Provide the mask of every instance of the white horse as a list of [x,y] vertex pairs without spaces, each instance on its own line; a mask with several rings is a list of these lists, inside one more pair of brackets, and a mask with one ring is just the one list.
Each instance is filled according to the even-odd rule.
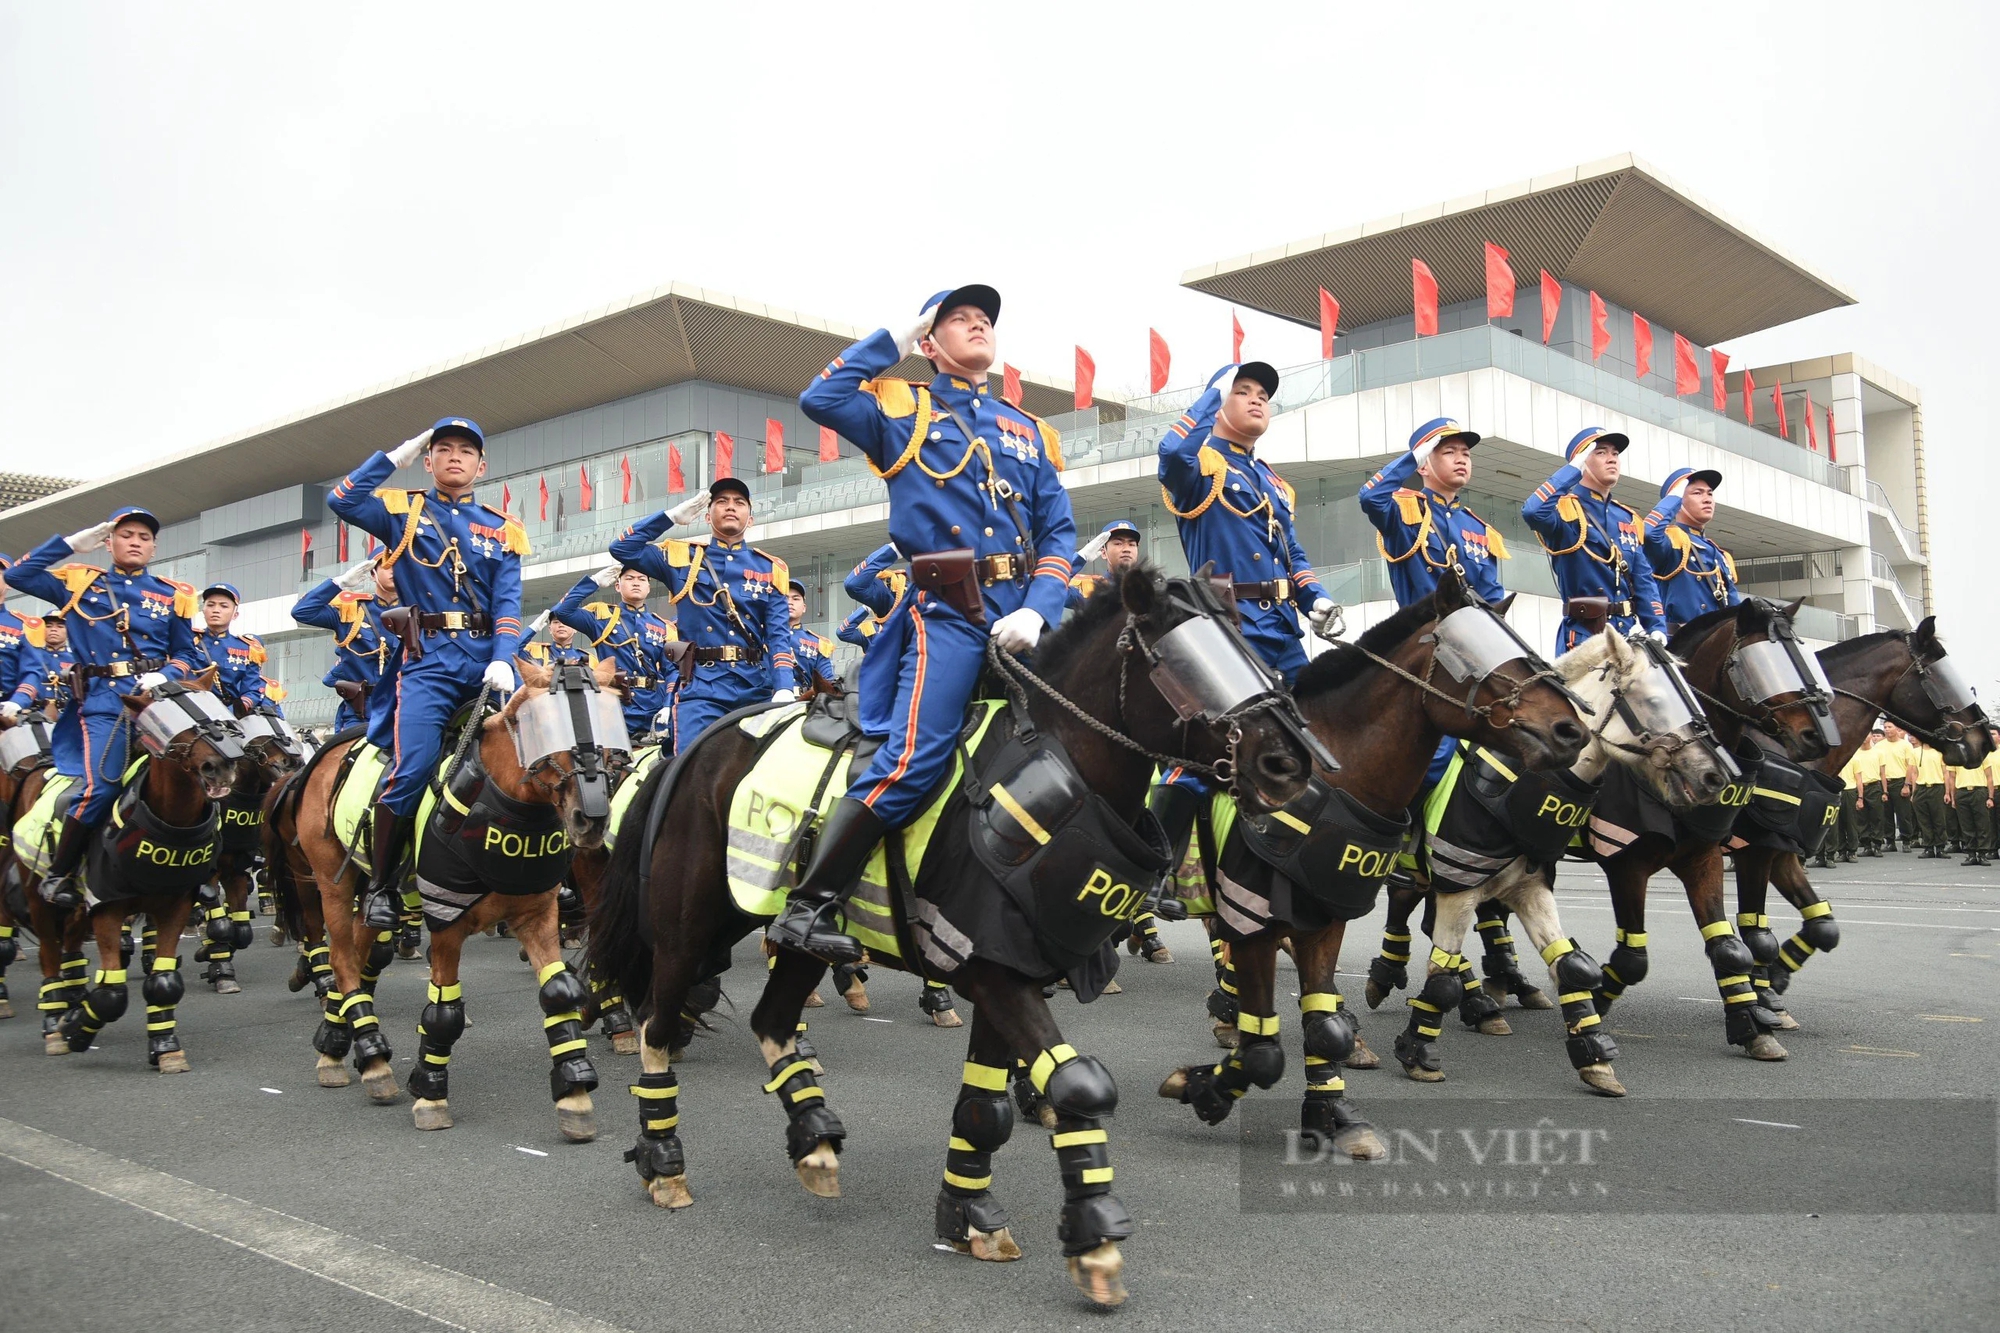
[[[1439,844],[1433,835],[1430,856],[1435,910],[1431,957],[1424,992],[1413,999],[1410,1027],[1397,1039],[1397,1054],[1412,1079],[1436,1082],[1444,1077],[1436,1050],[1445,1012],[1456,1005],[1470,971],[1461,950],[1481,902],[1496,899],[1515,913],[1554,981],[1569,1038],[1567,1052],[1582,1081],[1601,1095],[1622,1096],[1626,1090],[1612,1070],[1617,1046],[1601,1029],[1592,994],[1601,977],[1599,966],[1564,932],[1553,896],[1554,864],[1536,864],[1525,854],[1506,859]],[[1553,664],[1571,690],[1591,708],[1591,740],[1569,774],[1585,791],[1599,782],[1612,764],[1622,764],[1672,808],[1688,808],[1717,796],[1729,782],[1727,771],[1673,659],[1644,643],[1605,631],[1558,658]],[[1537,808],[1560,825],[1581,828],[1589,811],[1587,796],[1579,810],[1558,790],[1540,797]],[[1466,765],[1488,764],[1507,777],[1506,757],[1474,752]],[[1504,1021],[1480,1030],[1505,1034]],[[1475,777],[1468,766],[1460,784]]]

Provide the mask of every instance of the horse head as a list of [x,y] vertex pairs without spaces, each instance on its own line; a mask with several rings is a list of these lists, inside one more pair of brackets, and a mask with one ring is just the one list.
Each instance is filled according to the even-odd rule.
[[1729,783],[1733,771],[1676,659],[1645,635],[1628,638],[1608,629],[1555,659],[1555,668],[1595,715],[1590,744],[1578,766],[1590,765],[1592,778],[1613,761],[1630,768],[1671,807],[1685,809],[1714,800]]
[[184,681],[162,679],[134,690],[122,697],[123,706],[134,717],[134,730],[140,744],[157,762],[153,770],[166,778],[177,772],[199,786],[207,801],[226,799],[235,785],[237,765],[245,756],[242,732],[232,715],[212,692],[219,672],[214,666]]
[[1443,732],[1512,754],[1530,771],[1570,767],[1581,754],[1588,737],[1573,696],[1557,672],[1518,635],[1504,618],[1514,601],[1513,594],[1494,604],[1485,603],[1459,578],[1445,578],[1428,601],[1429,632],[1409,635],[1389,657],[1428,685],[1423,702],[1427,718]]
[[[1751,725],[1778,742],[1795,762],[1808,763],[1825,756],[1840,740],[1832,709],[1833,691],[1814,655],[1806,651],[1793,626],[1793,616],[1802,602],[1781,605],[1759,598],[1749,598],[1734,607],[1710,612],[1683,626],[1673,641],[1674,652],[1687,663],[1686,676],[1700,697],[1738,725]],[[1720,729],[1725,718],[1715,718]]]
[[250,784],[260,778],[266,786],[281,780],[304,764],[308,751],[303,738],[275,707],[265,706],[239,706],[238,726],[242,734],[245,757],[242,763],[244,784]]
[[523,684],[497,714],[484,722],[480,756],[488,772],[517,800],[554,805],[561,812],[570,843],[581,850],[602,847],[608,822],[611,791],[629,762],[629,740],[613,683],[617,664],[609,657],[590,667],[575,664],[547,667],[519,657],[515,663]]
[[1888,667],[1894,670],[1892,682],[1880,696],[1882,712],[1908,732],[1942,752],[1948,765],[1976,769],[1993,750],[1988,720],[1973,691],[1935,633],[1935,617],[1928,616],[1910,633],[1892,632],[1891,642],[1902,650],[1889,655]]

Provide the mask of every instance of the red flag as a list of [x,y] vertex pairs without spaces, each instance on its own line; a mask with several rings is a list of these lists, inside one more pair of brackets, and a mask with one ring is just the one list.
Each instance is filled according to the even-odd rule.
[[1743,373],[1741,390],[1744,415],[1746,424],[1754,424],[1754,409],[1752,395],[1755,385],[1751,371],[1747,367]]
[[302,529],[301,534],[301,547],[302,577],[309,575],[312,568],[311,556],[312,536],[310,531]]
[[511,514],[511,487],[507,484],[503,482],[503,495],[502,510],[503,514]]
[[1438,288],[1433,273],[1421,259],[1412,258],[1413,303],[1415,322],[1415,332],[1418,336],[1436,335],[1438,331]]
[[1487,308],[1489,319],[1511,317],[1513,313],[1516,288],[1516,279],[1509,263],[1509,251],[1489,241],[1484,243]]
[[621,484],[621,504],[630,504],[632,499],[633,473],[629,455],[621,456],[620,464]]
[[1168,382],[1171,360],[1168,344],[1156,330],[1149,329],[1150,351],[1150,392],[1156,394],[1162,392]]
[[1789,428],[1784,403],[1782,382],[1778,382],[1774,387],[1773,392],[1774,404],[1776,411],[1778,430],[1780,436],[1789,440]]
[[1819,440],[1814,418],[1813,406],[1809,391],[1805,395],[1805,403],[1804,414],[1808,435],[1808,446],[1811,452],[1819,453]]
[[1244,331],[1236,314],[1232,308],[1231,317],[1232,351],[1231,356],[1232,363],[1240,363],[1242,359],[1242,349],[1244,338]]
[[1673,335],[1676,395],[1681,396],[1698,392],[1700,388],[1700,370],[1694,354],[1694,345],[1682,335],[1677,332]]
[[579,512],[588,512],[593,508],[594,494],[594,489],[591,483],[586,465],[579,465],[580,487],[580,497]]
[[1561,300],[1561,287],[1559,282],[1544,269],[1540,278],[1543,338],[1545,345],[1551,341],[1553,329],[1559,312]]
[[1093,405],[1093,397],[1095,366],[1094,358],[1078,344],[1075,348],[1075,376],[1074,407],[1079,411],[1087,409]]
[[365,554],[372,558],[375,552],[377,544],[376,538],[370,533],[368,537]]
[[714,460],[713,479],[720,479],[733,476],[733,454],[734,442],[732,437],[726,433],[718,431],[714,435]]
[[839,459],[838,434],[833,428],[823,426],[819,428],[819,462],[835,462]]
[[1323,360],[1332,359],[1340,307],[1338,301],[1323,287],[1319,290],[1320,300],[1320,334]]
[[1002,396],[1005,401],[1017,407],[1022,405],[1022,395],[1020,371],[1009,364],[1003,364],[1003,379]]
[[1829,461],[1837,462],[1836,430],[1834,410],[1830,404],[1826,409],[1827,429],[1826,435]]
[[782,473],[785,469],[782,423],[775,419],[766,418],[765,423],[766,437],[764,463],[763,469],[766,474]]
[[1716,350],[1711,350],[1710,354],[1713,407],[1719,413],[1727,413],[1726,370],[1730,358],[1726,354]]
[[1650,371],[1652,355],[1652,331],[1649,323],[1635,311],[1633,317],[1633,328],[1635,371],[1635,378],[1643,379]]
[[684,474],[682,457],[677,444],[669,443],[667,489],[670,496],[684,493],[687,489]]
[[539,496],[538,515],[539,521],[546,522],[548,517],[548,509],[549,491],[545,476],[538,479]]
[[344,522],[339,522],[337,526],[337,559],[344,564],[349,559],[348,528]]
[[1592,355],[1593,361],[1600,359],[1612,342],[1608,327],[1608,311],[1602,299],[1594,290],[1589,295]]

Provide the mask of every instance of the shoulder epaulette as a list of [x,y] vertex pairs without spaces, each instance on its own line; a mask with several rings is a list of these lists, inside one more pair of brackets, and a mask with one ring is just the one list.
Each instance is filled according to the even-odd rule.
[[502,514],[503,522],[502,545],[504,550],[517,556],[525,557],[531,554],[531,547],[524,527],[514,516]]
[[891,377],[883,377],[864,382],[859,386],[861,391],[874,397],[884,414],[892,418],[910,417],[916,410],[916,399],[912,386],[908,381]]
[[23,638],[35,648],[46,648],[45,626],[40,617],[22,615],[18,617],[22,625]]
[[1267,463],[1263,469],[1284,495],[1288,507],[1296,507],[1296,493],[1293,487],[1273,469],[1271,469]]
[[1635,522],[1639,520],[1638,512],[1619,502],[1607,499],[1606,503],[1610,506],[1623,511],[1627,514],[1629,518]]
[[1687,530],[1677,523],[1671,523],[1666,526],[1666,535],[1670,544],[1677,550],[1688,551],[1692,549],[1692,539]]
[[176,614],[192,620],[197,615],[200,605],[198,591],[193,585],[173,580],[165,580],[175,589],[174,610]]
[[1566,493],[1557,498],[1556,508],[1558,515],[1566,521],[1574,522],[1581,521],[1584,516],[1581,501],[1572,493]]
[[1722,555],[1731,581],[1735,582],[1738,577],[1733,555],[1724,549]]
[[812,637],[816,639],[822,655],[830,656],[835,650],[834,642],[824,636],[816,634]]
[[272,681],[260,675],[266,697],[275,702],[283,702],[287,695],[287,691],[281,682]]
[[251,659],[253,663],[261,666],[268,661],[268,651],[258,638],[252,635],[245,634],[241,636],[249,646]]
[[773,584],[781,591],[789,592],[789,568],[784,560],[758,548],[752,547],[752,551],[770,561]]
[[691,561],[690,543],[681,539],[664,538],[654,543],[665,553],[670,567],[679,568],[687,568]]
[[94,566],[75,564],[58,567],[53,572],[73,594],[88,587],[104,571]]
[[614,605],[604,602],[594,602],[586,605],[584,609],[605,624],[603,631],[594,639],[590,641],[593,647],[605,642],[622,621],[622,604]]
[[382,502],[387,512],[393,514],[403,514],[408,512],[410,492],[406,489],[383,487],[374,491],[373,496]]
[[1425,508],[1423,497],[1417,493],[1406,488],[1399,488],[1393,495],[1401,519],[1405,524],[1414,525],[1422,521]]
[[363,619],[365,614],[361,605],[362,600],[369,598],[367,594],[342,591],[335,596],[333,603],[336,614],[342,623],[352,624]]
[[676,622],[662,619],[662,623],[667,641],[677,643],[680,639]]

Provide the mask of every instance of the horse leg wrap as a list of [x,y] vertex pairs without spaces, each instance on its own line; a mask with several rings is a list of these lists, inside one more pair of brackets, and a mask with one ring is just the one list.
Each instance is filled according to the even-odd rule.
[[135,944],[131,926],[129,922],[121,926],[120,943],[121,966],[129,967],[132,958],[135,951]]
[[1487,900],[1479,905],[1476,928],[1485,947],[1482,963],[1484,977],[1498,989],[1510,994],[1518,994],[1529,985],[1520,968],[1513,937],[1508,928],[1508,908],[1496,900]]
[[544,1025],[552,1066],[550,1081],[552,1101],[579,1091],[588,1092],[598,1087],[598,1078],[587,1054],[587,1043],[583,1035],[580,1009],[588,996],[583,983],[560,959],[549,964],[537,974],[541,984],[537,999],[545,1016]]
[[1071,1045],[1061,1044],[1040,1052],[1030,1067],[1030,1079],[1058,1115],[1050,1141],[1057,1153],[1066,1197],[1058,1224],[1065,1256],[1082,1255],[1104,1243],[1130,1237],[1135,1227],[1124,1205],[1109,1191],[1113,1173],[1101,1120],[1114,1112],[1119,1097],[1111,1074],[1099,1060],[1078,1054]]
[[1621,997],[1628,988],[1644,980],[1649,971],[1648,936],[1645,932],[1629,932],[1621,928],[1617,930],[1615,947],[1606,963],[1602,967],[1603,980],[1596,993],[1595,1002],[1600,1015],[1608,1011],[1614,1001]]
[[1778,960],[1785,970],[1774,977],[1774,987],[1782,991],[1788,983],[1790,973],[1798,971],[1815,952],[1835,949],[1841,939],[1831,904],[1822,901],[1806,905],[1801,911],[1803,920],[1799,930],[1779,947]]
[[593,989],[596,993],[602,1031],[607,1036],[621,1035],[633,1031],[634,1024],[627,1006],[622,996],[606,984],[593,983]]
[[204,936],[211,946],[225,946],[233,943],[233,931],[229,922],[226,906],[219,902],[204,905],[204,915],[205,919]]
[[640,1137],[634,1146],[623,1154],[623,1160],[634,1164],[643,1182],[657,1177],[677,1177],[686,1174],[683,1148],[677,1134],[679,1117],[677,1100],[679,1088],[677,1077],[670,1069],[656,1073],[642,1073],[637,1083],[628,1086],[628,1091],[638,1102],[641,1122]]
[[794,1054],[779,1057],[771,1066],[772,1078],[763,1085],[766,1093],[776,1093],[789,1118],[786,1134],[786,1146],[789,1157],[795,1163],[811,1153],[822,1139],[838,1154],[845,1139],[844,1125],[825,1103],[823,1089],[817,1085],[812,1067],[806,1058]]
[[60,961],[58,976],[41,984],[37,1008],[42,1014],[43,1035],[56,1031],[63,1015],[80,1004],[87,982],[87,959],[80,953],[64,955]]
[[395,957],[394,931],[378,931],[360,968],[360,990],[371,996],[382,973]]
[[311,971],[312,982],[318,995],[324,999],[332,982],[333,974],[330,964],[329,946],[324,943],[306,949],[304,957]]
[[1020,1116],[1028,1120],[1039,1120],[1042,1110],[1047,1104],[1046,1099],[1036,1087],[1029,1073],[1027,1062],[1018,1060],[1010,1073],[1009,1088],[1012,1100]]
[[1437,1044],[1442,1031],[1443,1013],[1459,1005],[1463,997],[1463,982],[1459,968],[1463,958],[1433,945],[1430,962],[1441,970],[1429,974],[1420,993],[1408,1001],[1410,1016],[1405,1029],[1395,1038],[1395,1055],[1406,1068],[1421,1068],[1434,1073],[1441,1068]]
[[1385,931],[1379,954],[1369,963],[1369,982],[1385,992],[1403,989],[1408,986],[1407,966],[1410,956],[1411,934]]
[[18,943],[16,938],[17,928],[13,926],[0,926],[0,970],[10,965],[18,958]]
[[1238,992],[1236,971],[1225,941],[1210,941],[1217,983],[1205,1002],[1207,1011],[1217,1023],[1235,1025],[1238,1015]]
[[96,974],[95,983],[85,994],[80,1005],[63,1016],[61,1031],[72,1053],[88,1050],[98,1031],[124,1014],[128,1004],[127,973],[123,968],[114,971],[101,970]]
[[408,1086],[413,1097],[431,1100],[448,1100],[448,1069],[452,1048],[464,1030],[465,1014],[462,998],[462,984],[455,982],[443,987],[433,984],[427,986],[428,1003],[422,1013],[418,1028],[420,1042],[417,1066],[409,1075]]
[[1750,912],[1741,912],[1736,919],[1741,938],[1756,963],[1765,964],[1777,961],[1779,945],[1778,940],[1770,928],[1769,915]]
[[919,999],[919,1006],[922,1012],[934,1015],[940,1013],[953,1011],[955,1007],[953,997],[949,988],[941,983],[927,980]]
[[342,998],[340,1002],[340,1014],[352,1036],[352,1053],[357,1068],[377,1057],[392,1058],[390,1044],[382,1031],[372,1003],[372,992],[364,989]]
[[324,997],[322,1017],[312,1041],[314,1049],[324,1055],[337,1059],[344,1059],[352,1047],[352,1032],[342,1011],[343,995],[338,990],[329,989]]
[[1459,1017],[1465,1026],[1476,1029],[1481,1023],[1500,1014],[1501,1006],[1480,983],[1470,960],[1461,955],[1457,971],[1462,985],[1462,995],[1458,1008]]
[[1014,1108],[1007,1095],[1008,1068],[966,1061],[952,1117],[952,1131],[936,1212],[937,1235],[942,1239],[960,1244],[970,1241],[970,1229],[991,1234],[1008,1226],[1007,1214],[991,1193],[991,1155],[1010,1139],[1014,1125]]
[[149,1064],[157,1065],[161,1055],[182,1049],[177,1034],[176,1007],[185,992],[185,982],[179,972],[179,958],[156,958],[151,971],[142,985],[142,996],[146,1004]]
[[246,909],[230,911],[228,915],[231,932],[231,943],[236,950],[248,949],[254,942],[254,928],[250,911]]
[[157,955],[157,930],[149,920],[141,933],[139,954],[143,969],[149,973]]
[[1775,1024],[1775,1016],[1758,1004],[1758,996],[1750,975],[1753,959],[1750,949],[1733,933],[1729,921],[1717,921],[1701,928],[1707,953],[1725,1009],[1726,1035],[1732,1045],[1745,1045],[1761,1032],[1768,1032]]
[[1543,961],[1549,966],[1558,986],[1558,1001],[1568,1031],[1567,1050],[1574,1068],[1581,1069],[1588,1065],[1614,1060],[1619,1052],[1615,1042],[1603,1029],[1596,1005],[1596,992],[1604,982],[1603,969],[1571,939],[1558,938],[1542,950]]
[[1341,995],[1329,992],[1309,992],[1300,997],[1304,1046],[1311,1075],[1315,1061],[1337,1067],[1353,1052],[1357,1034],[1357,1026],[1353,1015],[1342,1007]]
[[1278,1044],[1279,1018],[1242,1013],[1237,1019],[1238,1041],[1233,1051],[1208,1071],[1192,1071],[1182,1097],[1205,1123],[1217,1124],[1228,1117],[1235,1101],[1244,1096],[1250,1087],[1268,1088],[1276,1084],[1283,1076],[1285,1059],[1282,1047]]

